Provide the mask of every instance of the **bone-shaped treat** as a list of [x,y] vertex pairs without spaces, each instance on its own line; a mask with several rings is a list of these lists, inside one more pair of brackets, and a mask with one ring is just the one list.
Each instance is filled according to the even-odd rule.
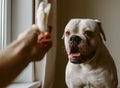
[[51,6],[51,4],[49,2],[46,6],[45,3],[46,2],[41,2],[38,8],[36,16],[37,18],[37,24],[41,32],[46,32],[47,31],[48,17],[50,12]]

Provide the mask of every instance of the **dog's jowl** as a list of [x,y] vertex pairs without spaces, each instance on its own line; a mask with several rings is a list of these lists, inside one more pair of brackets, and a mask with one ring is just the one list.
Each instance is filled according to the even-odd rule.
[[109,52],[105,45],[104,45],[103,41],[106,41],[106,38],[103,30],[101,26],[101,22],[99,20],[87,19],[71,19],[67,25],[66,24],[65,30],[63,36],[66,50],[68,57],[68,63],[66,69],[66,83],[68,87],[69,88],[117,88],[118,83],[116,67],[112,57]]

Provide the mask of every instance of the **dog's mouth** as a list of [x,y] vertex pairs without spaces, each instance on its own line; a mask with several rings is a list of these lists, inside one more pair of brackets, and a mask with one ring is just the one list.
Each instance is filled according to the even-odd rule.
[[72,53],[68,55],[69,58],[71,62],[77,64],[84,63],[90,60],[95,54],[95,52],[93,52],[87,55],[82,55],[78,52],[79,53]]
[[94,46],[91,45],[89,41],[90,40],[84,40],[80,37],[76,35],[72,35],[69,40],[67,48],[68,57],[72,63],[78,64],[87,62],[87,61],[91,60],[91,59],[95,54],[96,48],[95,50]]
[[80,48],[76,47],[75,47],[70,49],[70,54],[69,52],[68,57],[72,63],[77,64],[84,63],[90,60],[91,60],[91,57],[92,59],[95,54],[95,50],[89,51],[90,50],[83,47]]

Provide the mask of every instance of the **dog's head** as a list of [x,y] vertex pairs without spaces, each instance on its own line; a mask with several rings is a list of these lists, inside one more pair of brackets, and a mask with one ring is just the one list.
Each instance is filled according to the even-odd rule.
[[[102,38],[103,37],[104,40],[106,40],[104,33],[101,27],[101,24],[99,20],[87,19],[72,19],[72,21],[71,19],[67,25],[66,24],[65,30],[63,35],[65,46],[68,56],[68,57],[72,63],[79,64],[79,63],[83,63],[92,59],[95,55],[98,47],[100,43],[101,41],[102,43]],[[101,34],[102,36],[101,38]]]

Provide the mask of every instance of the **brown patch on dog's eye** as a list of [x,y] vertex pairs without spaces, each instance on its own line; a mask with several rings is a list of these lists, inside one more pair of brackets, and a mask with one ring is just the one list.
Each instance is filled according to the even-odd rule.
[[92,32],[90,31],[86,31],[84,32],[85,36],[90,37],[92,36]]
[[69,36],[70,35],[70,31],[66,31],[66,36]]

